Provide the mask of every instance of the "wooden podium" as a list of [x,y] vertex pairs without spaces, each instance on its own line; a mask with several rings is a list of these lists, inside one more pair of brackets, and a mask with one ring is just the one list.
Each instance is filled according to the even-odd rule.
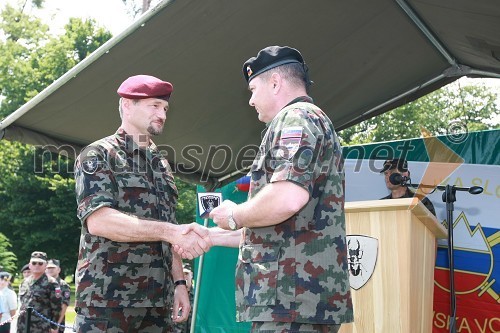
[[[358,290],[351,288],[355,321],[349,324],[343,324],[339,333],[432,333],[434,273],[436,250],[436,238],[447,238],[447,231],[417,198],[405,198],[401,199],[350,202],[345,204],[347,235],[361,235],[378,240],[378,251],[372,275]],[[351,244],[350,249],[355,245]]]

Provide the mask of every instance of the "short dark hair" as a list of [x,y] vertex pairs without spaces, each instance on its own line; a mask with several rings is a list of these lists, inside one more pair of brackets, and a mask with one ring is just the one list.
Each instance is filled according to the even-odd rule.
[[308,90],[310,83],[305,69],[303,64],[299,63],[290,63],[279,66],[260,74],[260,76],[267,79],[271,76],[273,72],[277,72],[284,78],[296,86],[303,86]]

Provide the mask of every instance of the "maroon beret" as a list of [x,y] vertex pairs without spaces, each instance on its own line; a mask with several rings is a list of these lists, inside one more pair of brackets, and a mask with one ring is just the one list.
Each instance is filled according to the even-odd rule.
[[152,76],[146,75],[136,75],[128,78],[121,84],[117,91],[118,95],[124,98],[133,99],[158,98],[163,99],[168,101],[173,90],[173,87],[171,83],[164,81]]

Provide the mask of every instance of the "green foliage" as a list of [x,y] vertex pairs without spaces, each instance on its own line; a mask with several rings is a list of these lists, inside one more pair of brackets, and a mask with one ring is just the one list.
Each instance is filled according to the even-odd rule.
[[22,144],[5,141],[0,141],[0,199],[2,203],[0,210],[1,230],[12,242],[12,248],[20,260],[19,265],[21,266],[29,261],[31,252],[38,250],[46,252],[49,257],[61,259],[62,268],[68,273],[74,270],[76,259],[80,224],[76,216],[76,203],[74,197],[74,181],[68,170],[71,170],[68,159],[55,155],[49,154],[53,159],[45,158],[45,160],[36,157],[36,152],[34,148]]
[[[19,259],[18,265],[21,266],[28,262],[32,251],[37,250],[47,252],[48,256],[60,259],[65,275],[74,272],[77,255],[80,223],[76,217],[76,203],[74,193],[74,180],[71,172],[73,162],[61,156],[46,152],[42,155],[33,147],[1,140],[0,145],[0,220],[0,230],[12,245],[12,251]],[[0,118],[5,117],[24,104],[111,38],[111,33],[98,26],[94,20],[70,19],[62,36],[53,36],[49,34],[49,27],[38,19],[23,13],[23,8],[17,9],[7,4],[0,14]],[[44,0],[34,0],[31,5],[41,7]]]
[[420,137],[422,127],[434,135],[442,135],[454,132],[456,128],[471,131],[500,128],[497,119],[500,115],[500,105],[498,105],[499,94],[484,86],[471,85],[465,86],[455,83],[433,92],[419,99],[388,112],[341,131],[339,134],[343,144],[348,145],[405,139]]
[[0,14],[0,36],[5,36],[0,41],[0,83],[2,99],[0,105],[0,118],[5,117],[24,104],[82,60],[104,43],[111,38],[111,33],[98,26],[94,19],[81,20],[73,17],[65,27],[65,33],[61,36],[52,36],[48,34],[49,26],[43,23],[38,19],[25,14],[20,10],[7,5]]
[[11,250],[10,252],[11,244],[8,238],[4,234],[0,233],[0,271],[6,271],[12,274],[16,273],[16,264],[17,258],[15,254]]
[[196,185],[185,182],[179,178],[176,178],[176,184],[179,194],[179,196],[176,214],[177,222],[180,224],[187,224],[196,221],[196,206],[197,200],[196,189]]

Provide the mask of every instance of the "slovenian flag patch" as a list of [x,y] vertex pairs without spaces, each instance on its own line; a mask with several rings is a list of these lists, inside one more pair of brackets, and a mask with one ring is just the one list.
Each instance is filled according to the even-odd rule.
[[297,138],[302,138],[302,134],[303,128],[300,126],[296,126],[292,127],[287,127],[282,130],[280,138],[282,139]]
[[294,156],[294,155],[298,150],[301,144],[303,129],[301,126],[296,126],[292,127],[287,127],[282,129],[279,142],[280,150],[277,154],[282,158],[289,159]]

